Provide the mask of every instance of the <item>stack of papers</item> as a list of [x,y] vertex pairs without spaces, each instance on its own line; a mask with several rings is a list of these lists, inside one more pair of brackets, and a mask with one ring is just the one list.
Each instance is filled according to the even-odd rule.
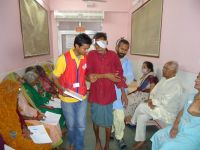
[[52,140],[50,138],[43,125],[38,125],[34,126],[28,126],[28,128],[31,132],[32,134],[30,136],[34,143],[39,144],[52,143]]
[[81,101],[83,100],[83,95],[77,93],[71,90],[67,89],[64,91],[64,94],[68,95]]
[[57,125],[59,122],[61,115],[61,114],[52,113],[52,112],[47,111],[45,112],[45,116],[44,120],[41,121],[41,122],[53,125]]
[[54,108],[61,108],[61,100],[57,98],[52,99],[54,100],[49,100],[49,103],[45,105],[48,106],[52,106]]

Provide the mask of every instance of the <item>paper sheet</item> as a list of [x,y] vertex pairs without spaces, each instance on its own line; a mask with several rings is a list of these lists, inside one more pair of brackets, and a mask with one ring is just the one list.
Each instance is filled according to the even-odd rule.
[[29,131],[30,130],[32,134],[30,136],[34,143],[41,144],[48,143],[52,143],[52,140],[50,138],[43,125],[37,125],[35,126],[28,126]]
[[5,144],[4,145],[4,149],[7,150],[15,150],[9,146]]
[[48,106],[53,106],[53,108],[61,108],[61,100],[57,98],[52,99],[54,100],[49,100],[49,103],[45,105]]
[[83,95],[81,95],[71,90],[67,89],[64,91],[64,94],[68,95],[81,101],[83,100]]
[[62,114],[51,113],[53,112],[46,111],[45,114],[45,119],[40,122],[42,122],[53,125],[57,125],[59,122],[61,115]]

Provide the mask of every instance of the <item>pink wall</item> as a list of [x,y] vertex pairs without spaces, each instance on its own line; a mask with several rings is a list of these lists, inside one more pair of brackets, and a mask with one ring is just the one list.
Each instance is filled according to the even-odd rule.
[[[200,4],[200,0],[164,0],[163,10],[162,31],[161,35],[161,39],[160,58],[149,58],[151,57],[136,56],[132,55],[129,57],[136,61],[139,60],[148,60],[158,64],[163,65],[167,61],[171,60],[175,60],[179,63],[182,70],[191,72],[196,73],[200,71],[200,43],[199,41],[200,37],[200,16],[199,18],[200,10],[199,8]],[[131,31],[130,29],[129,27],[129,31]],[[130,27],[130,21],[129,24]],[[129,36],[130,39],[130,33]]]
[[81,0],[49,0],[50,4],[50,9],[52,10],[51,19],[52,23],[53,45],[54,60],[56,60],[58,56],[58,46],[57,41],[58,43],[57,36],[57,27],[55,19],[53,14],[53,10],[61,10],[72,11],[70,10],[76,11],[80,11],[82,10],[87,11],[95,11],[99,10],[105,12],[105,18],[102,24],[103,28],[103,31],[107,33],[108,35],[108,39],[109,43],[108,48],[113,49],[115,48],[115,43],[117,39],[123,36],[123,37],[127,37],[128,35],[129,28],[128,24],[129,20],[129,11],[131,8],[131,4],[132,6],[131,0],[124,0],[122,5],[122,0],[106,0],[109,2],[104,3],[100,3],[96,2],[94,8],[89,8],[85,5],[87,4]]
[[114,50],[116,45],[116,41],[120,38],[123,37],[127,38],[128,34],[128,20],[129,15],[128,13],[116,12],[105,12],[105,18],[103,22],[103,32],[106,32],[108,37],[108,48]]
[[[39,56],[41,57],[24,58],[23,51],[22,38],[21,31],[20,18],[19,5],[19,1],[17,0],[4,0],[0,2],[0,22],[1,20],[0,27],[0,54],[1,52],[0,58],[1,62],[0,67],[0,74],[5,72],[14,71],[18,69],[23,68],[36,63],[41,62],[52,59],[52,53],[51,51],[51,55]],[[38,0],[38,2],[42,5],[48,10],[48,1],[42,0]],[[50,37],[51,35],[51,30],[50,32]]]
[[53,10],[59,10],[74,11],[81,10],[90,10],[98,11],[96,10],[109,11],[123,11],[127,12],[131,7],[131,1],[133,0],[123,0],[123,3],[122,0],[107,0],[107,2],[106,3],[100,2],[94,2],[94,7],[87,7],[87,3],[82,0],[49,0],[50,4],[50,9]]
[[[200,0],[164,0],[163,12],[162,31],[161,42],[160,57],[158,58],[145,57],[132,55],[130,56],[135,62],[139,61],[148,60],[157,64],[162,65],[169,60],[177,60],[180,64],[182,70],[188,71],[196,73],[199,72],[200,61],[199,57],[200,53],[199,49],[200,45],[199,38],[200,40],[200,16],[199,18],[200,10],[199,8],[200,4]],[[52,51],[51,50],[51,55],[29,58],[24,59],[23,54],[19,9],[18,0],[2,0],[0,7],[0,21],[1,19],[0,28],[1,32],[0,39],[0,51],[1,53],[0,58],[1,62],[0,69],[0,73],[10,71],[21,68],[43,61],[50,60],[54,54],[54,59],[57,58],[58,51],[57,48],[57,25],[52,13],[51,14],[50,38]],[[122,36],[126,36],[130,37],[131,28],[130,23],[130,14],[134,8],[131,9],[131,0],[123,1],[123,6],[121,0],[110,0],[106,3],[95,3],[95,8],[87,8],[85,3],[80,0],[37,0],[48,10],[48,6],[53,10],[100,10],[105,11],[105,18],[103,22],[103,31],[108,33],[109,47],[110,49],[114,49],[115,43],[118,38]],[[142,0],[143,3],[146,0]]]

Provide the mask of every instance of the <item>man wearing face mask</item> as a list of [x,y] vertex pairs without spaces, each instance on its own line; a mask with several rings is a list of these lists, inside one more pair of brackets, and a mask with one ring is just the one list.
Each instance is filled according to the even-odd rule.
[[107,34],[100,32],[94,35],[95,46],[96,50],[88,52],[87,63],[87,67],[86,74],[88,78],[91,83],[90,88],[89,98],[88,99],[91,104],[91,112],[93,124],[93,128],[95,133],[96,141],[96,150],[102,150],[101,142],[99,135],[99,128],[100,126],[105,128],[106,136],[106,142],[103,150],[109,150],[109,145],[111,132],[111,128],[113,123],[113,103],[116,99],[115,85],[121,89],[122,95],[122,102],[126,105],[128,101],[126,94],[124,90],[127,86],[123,77],[123,72],[122,68],[121,63],[116,53],[107,49]]
[[[124,106],[127,107],[122,103],[121,94],[122,94],[120,89],[115,86],[117,97],[116,101],[113,104],[113,124],[112,128],[111,139],[115,139],[113,138],[115,137],[120,148],[120,149],[124,149],[126,147],[126,143],[125,143],[123,138],[124,134],[125,125],[124,120],[125,115],[124,114]],[[130,62],[127,57],[124,56],[127,54],[129,47],[129,42],[123,38],[121,38],[117,41],[116,46],[116,50],[117,54],[120,59],[122,65],[123,71],[123,75],[126,81],[126,83],[127,85],[131,83],[134,79],[133,71],[132,66]]]

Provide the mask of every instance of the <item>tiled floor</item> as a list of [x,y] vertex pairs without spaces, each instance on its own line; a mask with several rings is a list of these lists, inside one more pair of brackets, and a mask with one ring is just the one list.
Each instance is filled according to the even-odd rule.
[[[84,150],[95,150],[95,136],[93,130],[91,119],[90,110],[90,108],[88,108],[87,119],[87,128],[85,133]],[[135,129],[133,128],[126,127],[125,130],[124,137],[125,143],[126,141],[127,146],[126,150],[132,150],[132,146],[134,142]],[[150,143],[149,139],[156,130],[157,130],[156,127],[152,126],[148,126],[147,129],[147,144],[140,150],[151,150],[151,141]],[[110,142],[110,150],[120,150],[120,148],[118,146],[116,141],[114,140]],[[100,132],[100,136],[102,141],[102,145],[104,145],[105,141],[105,133],[104,129],[101,128]],[[64,143],[60,146],[63,148],[65,148],[69,146],[69,144],[67,142],[67,137],[64,137]]]

